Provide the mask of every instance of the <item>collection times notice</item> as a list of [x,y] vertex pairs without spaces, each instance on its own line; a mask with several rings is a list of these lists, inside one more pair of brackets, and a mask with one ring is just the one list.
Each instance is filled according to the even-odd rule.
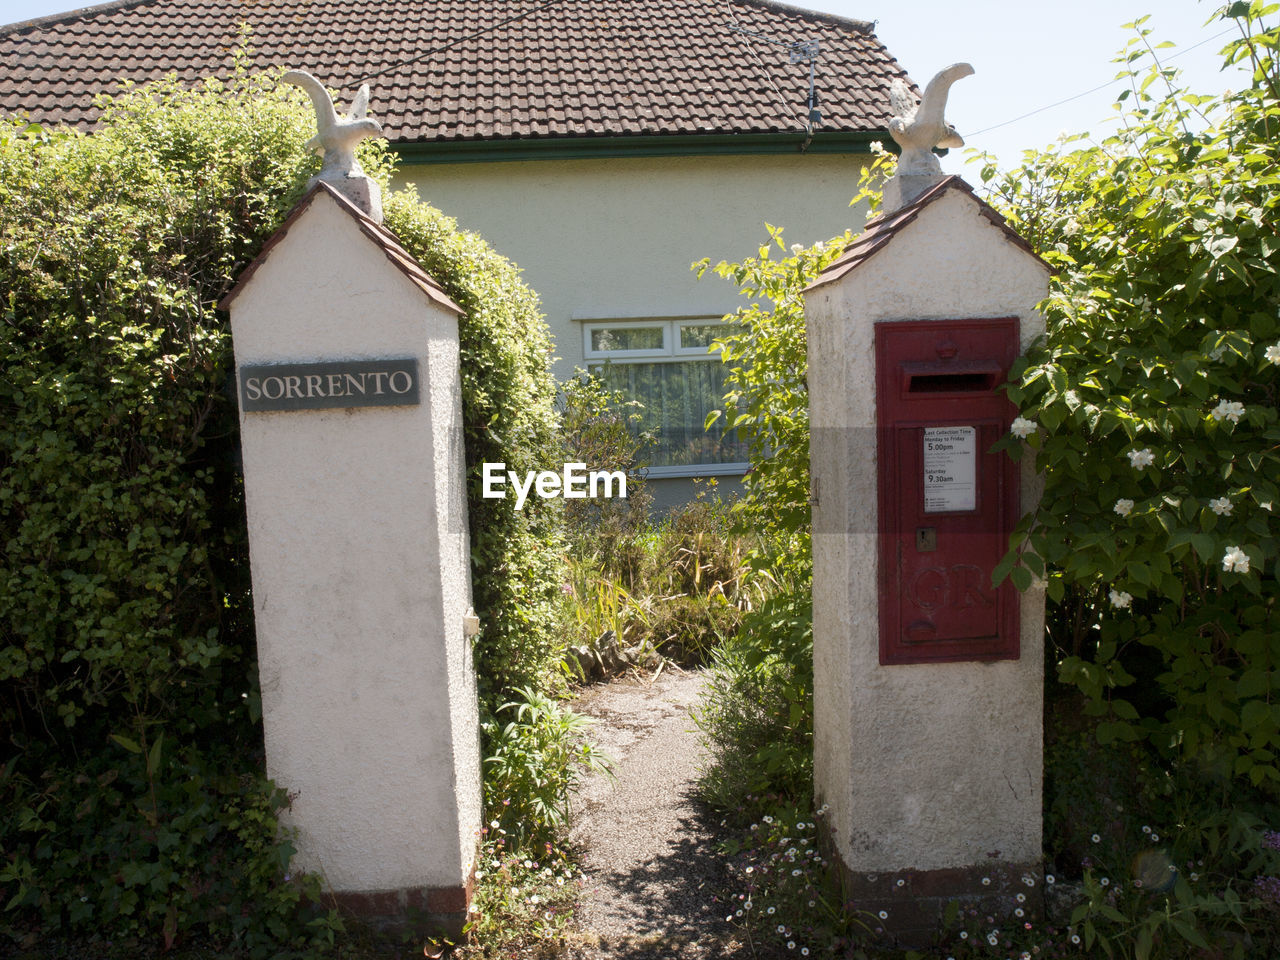
[[923,434],[924,513],[967,511],[976,509],[976,427],[925,427]]

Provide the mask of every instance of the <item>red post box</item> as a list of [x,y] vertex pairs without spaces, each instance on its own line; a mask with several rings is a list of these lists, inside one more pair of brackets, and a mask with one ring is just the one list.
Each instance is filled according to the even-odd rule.
[[882,665],[969,660],[1017,659],[1020,653],[1018,592],[1008,581],[993,589],[991,573],[1003,556],[1021,511],[1018,465],[1004,454],[989,450],[1008,430],[1017,410],[999,390],[1020,350],[1018,318],[887,322],[876,324],[880,643]]

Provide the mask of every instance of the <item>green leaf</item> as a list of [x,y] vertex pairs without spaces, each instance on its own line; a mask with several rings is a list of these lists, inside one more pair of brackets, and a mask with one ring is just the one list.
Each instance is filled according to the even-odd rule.
[[[1135,943],[1135,960],[1150,960],[1153,943],[1151,931],[1148,927],[1144,926],[1139,931]],[[1121,919],[1122,923],[1127,921]]]
[[1025,592],[1031,586],[1033,579],[1031,571],[1022,566],[1016,566],[1011,569],[1010,574],[1010,578],[1017,589],[1021,592]]
[[1253,730],[1270,720],[1271,708],[1269,704],[1262,700],[1251,700],[1245,703],[1241,711],[1241,727],[1245,730]]
[[163,731],[157,737],[148,754],[147,759],[147,772],[149,776],[154,777],[159,767],[162,751],[162,747],[164,736]]
[[1127,701],[1120,699],[1116,699],[1111,702],[1111,707],[1116,716],[1123,720],[1132,721],[1136,721],[1139,716],[1137,710]]
[[128,751],[135,754],[142,754],[142,749],[136,741],[122,735],[115,734],[111,734],[111,739]]

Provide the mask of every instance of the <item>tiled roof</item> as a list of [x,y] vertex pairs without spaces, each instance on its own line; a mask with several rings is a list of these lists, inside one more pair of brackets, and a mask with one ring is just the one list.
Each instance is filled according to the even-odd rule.
[[460,316],[466,313],[404,248],[393,233],[367,216],[345,196],[324,181],[317,181],[264,245],[258,255],[240,274],[235,285],[218,304],[220,309],[229,310],[231,304],[248,285],[252,277],[302,214],[322,192],[331,196],[341,209],[353,218],[362,233],[381,249],[395,268],[399,270],[434,303]]
[[930,187],[909,203],[886,216],[879,216],[867,223],[862,233],[847,247],[842,255],[826,267],[806,288],[806,292],[837,281],[855,269],[888,244],[908,225],[916,219],[921,210],[953,188],[967,194],[978,206],[980,215],[987,219],[1001,230],[1008,240],[1042,263],[1051,272],[1057,271],[1042,259],[1024,238],[1009,226],[1005,218],[975,193],[973,187],[959,176],[949,175]]
[[228,73],[242,23],[250,27],[253,66],[306,69],[339,93],[343,111],[360,82],[368,80],[373,90],[371,109],[392,141],[429,143],[528,138],[777,133],[804,131],[809,85],[808,63],[791,64],[787,44],[818,40],[816,82],[823,132],[874,133],[885,129],[889,116],[887,86],[904,72],[865,23],[762,0],[361,0],[118,0],[75,12],[0,28],[0,114],[91,128],[98,115],[91,102],[95,93],[114,90],[121,78],[142,82],[173,72],[187,80]]

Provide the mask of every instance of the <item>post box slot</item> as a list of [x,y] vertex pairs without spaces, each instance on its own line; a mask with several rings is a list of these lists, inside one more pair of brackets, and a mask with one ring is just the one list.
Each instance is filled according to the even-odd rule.
[[939,374],[908,374],[907,392],[912,393],[967,392],[989,392],[996,384],[996,372],[972,373],[965,373]]

